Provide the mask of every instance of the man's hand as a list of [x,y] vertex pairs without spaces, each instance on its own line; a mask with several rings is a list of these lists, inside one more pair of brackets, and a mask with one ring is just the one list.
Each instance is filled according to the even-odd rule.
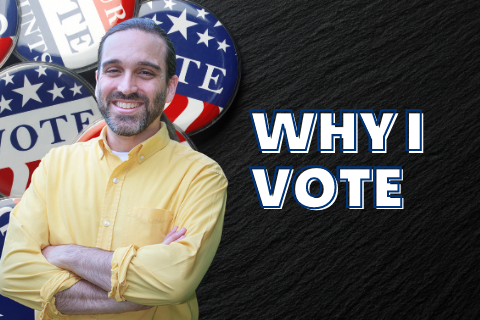
[[176,225],[166,236],[163,241],[162,244],[168,245],[173,242],[176,242],[185,238],[185,234],[187,230],[185,228],[181,228],[181,229],[177,231],[178,227]]

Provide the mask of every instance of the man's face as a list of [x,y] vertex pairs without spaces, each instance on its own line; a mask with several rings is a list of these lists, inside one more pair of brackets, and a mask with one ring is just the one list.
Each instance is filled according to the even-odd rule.
[[131,29],[114,33],[105,40],[103,50],[100,69],[96,73],[97,78],[96,93],[99,109],[111,130],[118,135],[125,136],[134,136],[146,130],[149,126],[158,125],[158,120],[163,110],[165,103],[172,101],[175,91],[176,83],[175,78],[166,83],[166,46],[163,40],[156,35],[137,30]]

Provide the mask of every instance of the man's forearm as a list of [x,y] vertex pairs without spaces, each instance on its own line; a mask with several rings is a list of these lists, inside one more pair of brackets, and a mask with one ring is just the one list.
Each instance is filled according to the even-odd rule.
[[92,284],[85,280],[81,280],[68,289],[60,292],[55,295],[55,303],[57,310],[66,315],[79,314],[93,314],[120,313],[134,311],[145,310],[152,307],[137,304],[129,301],[118,302],[113,299],[109,298],[106,291]]
[[[46,256],[48,261],[58,267],[70,271],[107,292],[111,291],[111,263],[113,252],[103,250],[96,248],[85,247],[77,245],[61,245],[63,246],[50,247],[46,247],[43,251],[44,256]],[[55,250],[55,254],[49,254],[48,250]]]

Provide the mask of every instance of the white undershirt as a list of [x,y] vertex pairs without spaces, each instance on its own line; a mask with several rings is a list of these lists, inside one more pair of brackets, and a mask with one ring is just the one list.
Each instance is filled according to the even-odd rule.
[[113,151],[111,152],[115,155],[119,157],[122,162],[128,160],[128,153],[130,152],[120,152],[111,150]]

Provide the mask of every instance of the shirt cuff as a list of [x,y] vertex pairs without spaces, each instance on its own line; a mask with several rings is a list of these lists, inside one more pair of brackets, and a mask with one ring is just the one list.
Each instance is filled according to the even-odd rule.
[[66,270],[63,270],[57,274],[44,284],[40,291],[40,296],[42,300],[42,310],[40,314],[40,319],[47,320],[65,316],[56,309],[55,302],[55,294],[56,294],[69,288],[82,279],[74,274]]
[[116,249],[114,252],[111,263],[112,268],[111,271],[111,290],[108,294],[108,297],[114,299],[118,302],[125,301],[123,295],[129,285],[126,282],[126,278],[127,272],[131,259],[136,256],[136,250],[133,244],[129,246]]

